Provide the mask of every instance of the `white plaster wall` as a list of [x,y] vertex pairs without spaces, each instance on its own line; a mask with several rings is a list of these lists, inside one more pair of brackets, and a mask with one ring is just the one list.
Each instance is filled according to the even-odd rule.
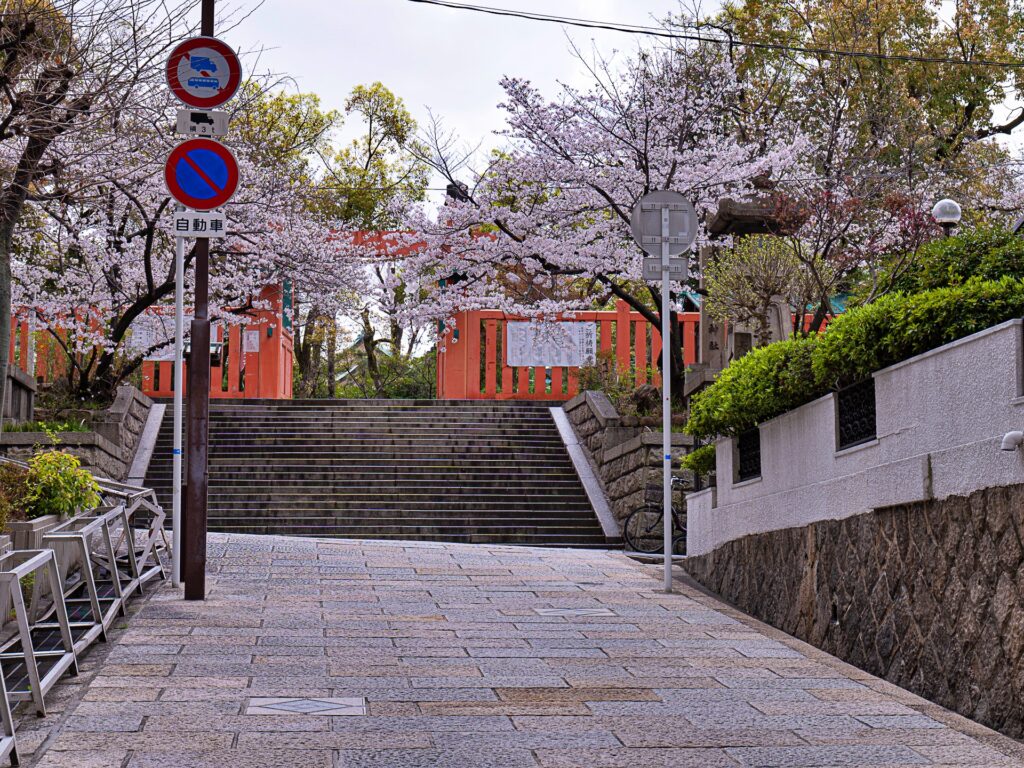
[[998,447],[1005,431],[1024,428],[1024,400],[1021,396],[1022,320],[1012,320],[875,373],[877,440],[838,452],[835,397],[831,394],[761,425],[762,478],[734,484],[733,439],[717,442],[717,490],[688,496],[687,554],[702,554],[741,536],[808,524],[822,519],[838,519],[876,508],[926,499],[966,494],[982,488],[1024,482],[1024,451],[1004,452]]

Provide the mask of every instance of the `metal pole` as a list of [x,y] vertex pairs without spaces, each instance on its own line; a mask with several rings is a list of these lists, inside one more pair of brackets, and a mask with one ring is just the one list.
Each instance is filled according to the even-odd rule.
[[[198,238],[195,247],[195,302],[190,337],[188,424],[187,446],[188,452],[186,514],[186,530],[184,574],[186,600],[205,600],[205,578],[207,526],[209,390],[210,384],[210,325],[208,311],[209,245],[208,238]],[[202,0],[201,35],[214,36],[214,0]]]
[[173,494],[172,523],[173,550],[172,557],[172,582],[175,587],[181,586],[181,557],[182,531],[181,501],[182,451],[183,362],[183,301],[184,279],[184,237],[176,239],[175,266],[175,351],[173,425],[174,429],[172,490]]
[[666,593],[672,593],[672,532],[673,520],[671,507],[672,503],[671,404],[671,351],[670,346],[671,330],[670,275],[670,207],[666,205],[661,208],[662,272],[662,294],[661,298],[662,322],[662,377],[663,413],[663,513],[664,535],[664,589]]

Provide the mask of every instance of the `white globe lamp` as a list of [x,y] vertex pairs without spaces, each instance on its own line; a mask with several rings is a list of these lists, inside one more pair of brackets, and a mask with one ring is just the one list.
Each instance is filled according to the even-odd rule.
[[933,219],[943,228],[944,232],[947,237],[951,234],[952,230],[957,227],[961,220],[962,214],[961,206],[954,200],[947,198],[939,201],[935,204],[932,210]]

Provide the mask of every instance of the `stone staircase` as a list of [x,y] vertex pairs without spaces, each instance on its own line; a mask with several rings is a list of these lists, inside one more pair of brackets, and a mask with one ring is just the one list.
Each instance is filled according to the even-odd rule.
[[[367,400],[249,401],[213,401],[210,417],[209,529],[213,531],[311,536],[584,547],[604,547],[608,544],[546,405],[518,402]],[[167,409],[146,479],[170,513],[170,487],[172,468],[172,408]]]

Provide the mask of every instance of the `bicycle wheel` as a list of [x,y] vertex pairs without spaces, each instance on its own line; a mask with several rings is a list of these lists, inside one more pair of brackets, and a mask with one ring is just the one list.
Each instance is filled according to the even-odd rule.
[[663,516],[661,507],[651,504],[647,504],[634,510],[627,516],[623,528],[623,534],[627,547],[632,551],[644,553],[654,553],[663,551],[663,529],[662,522]]
[[680,550],[678,544],[682,542],[684,546],[683,549],[685,553],[686,533],[687,535],[686,527],[680,514],[673,507],[673,521],[674,525],[673,532],[673,544],[676,551]]

